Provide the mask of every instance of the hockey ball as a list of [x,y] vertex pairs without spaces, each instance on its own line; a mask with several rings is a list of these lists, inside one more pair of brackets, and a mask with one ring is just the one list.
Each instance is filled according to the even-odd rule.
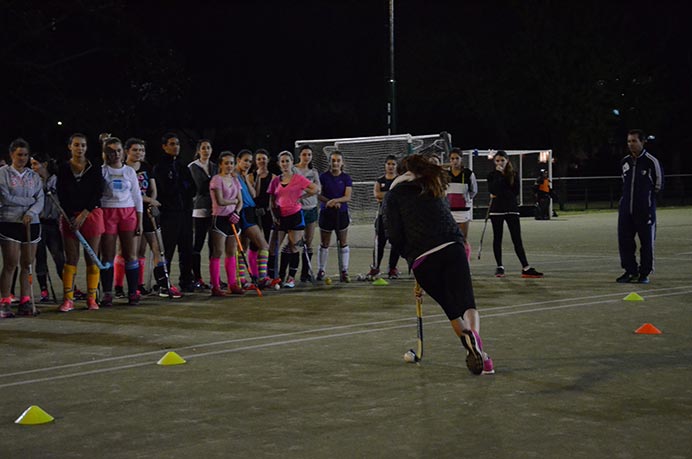
[[405,353],[403,357],[405,362],[410,363],[415,363],[417,360],[416,352],[411,349]]

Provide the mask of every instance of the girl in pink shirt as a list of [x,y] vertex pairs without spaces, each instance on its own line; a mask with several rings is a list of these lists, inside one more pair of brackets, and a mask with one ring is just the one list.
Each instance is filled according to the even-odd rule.
[[225,151],[219,155],[219,173],[212,178],[209,185],[212,204],[212,222],[210,234],[211,243],[210,270],[210,280],[212,285],[211,296],[226,296],[226,292],[220,290],[220,260],[222,253],[225,253],[225,268],[228,280],[228,287],[229,293],[238,294],[243,294],[244,290],[237,284],[236,271],[236,255],[237,245],[233,232],[232,225],[239,221],[239,213],[243,206],[240,183],[234,173],[235,159],[231,152]]
[[[297,271],[300,259],[296,245],[302,238],[305,226],[300,199],[305,196],[315,195],[318,191],[318,187],[312,182],[295,171],[292,154],[286,150],[279,154],[278,160],[282,172],[280,176],[274,178],[268,188],[267,192],[270,196],[270,207],[273,215],[274,227],[270,237],[270,247],[269,266],[275,269],[277,252],[285,236],[288,235],[288,243],[282,251],[281,260],[281,267],[278,273],[273,273],[284,279],[283,288],[295,288],[295,275]],[[287,266],[289,269],[287,278],[285,274]]]

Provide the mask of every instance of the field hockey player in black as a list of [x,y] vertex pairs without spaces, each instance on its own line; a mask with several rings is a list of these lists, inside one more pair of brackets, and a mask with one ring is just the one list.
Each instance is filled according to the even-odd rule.
[[479,334],[480,318],[476,307],[468,261],[465,253],[464,238],[452,215],[446,200],[447,172],[421,155],[411,155],[404,160],[404,165],[408,172],[397,178],[385,197],[383,210],[385,227],[391,243],[408,262],[418,283],[444,310],[456,335],[467,351],[466,364],[471,373],[478,374],[494,374],[493,362],[484,351],[481,338]]

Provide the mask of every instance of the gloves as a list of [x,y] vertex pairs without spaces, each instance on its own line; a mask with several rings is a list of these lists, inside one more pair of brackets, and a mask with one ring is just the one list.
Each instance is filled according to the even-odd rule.
[[229,219],[230,223],[234,225],[238,223],[240,221],[240,217],[238,213],[234,212],[229,216]]

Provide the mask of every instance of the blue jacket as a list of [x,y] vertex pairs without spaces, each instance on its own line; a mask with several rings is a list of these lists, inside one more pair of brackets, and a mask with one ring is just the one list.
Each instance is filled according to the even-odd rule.
[[664,176],[662,167],[657,159],[644,149],[638,158],[629,155],[622,159],[621,164],[623,183],[623,191],[618,211],[631,215],[634,219],[646,219],[655,218],[656,202],[656,194],[663,189]]

